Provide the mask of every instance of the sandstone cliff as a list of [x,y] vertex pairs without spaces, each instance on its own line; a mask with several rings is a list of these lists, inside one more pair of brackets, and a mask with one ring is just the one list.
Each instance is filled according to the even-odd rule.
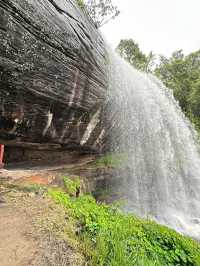
[[37,147],[37,143],[44,143],[68,149],[77,149],[101,152],[105,132],[103,124],[103,103],[105,99],[107,80],[106,53],[102,37],[91,20],[81,9],[74,0],[0,0],[0,143],[11,145],[33,146]]

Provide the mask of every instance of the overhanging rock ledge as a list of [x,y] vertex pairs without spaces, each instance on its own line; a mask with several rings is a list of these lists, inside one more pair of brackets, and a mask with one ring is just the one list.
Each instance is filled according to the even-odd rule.
[[105,133],[104,122],[104,104],[107,85],[107,77],[106,52],[103,39],[91,20],[80,8],[74,0],[0,0],[0,142],[13,146],[28,146],[32,147],[38,143],[49,144],[48,149],[55,146],[67,149],[76,149],[99,152],[103,149]]

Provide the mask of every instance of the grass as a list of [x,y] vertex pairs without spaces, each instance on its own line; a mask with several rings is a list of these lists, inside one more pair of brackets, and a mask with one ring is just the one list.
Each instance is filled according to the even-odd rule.
[[112,266],[130,266],[134,265],[149,266],[153,265],[158,266],[193,266],[200,266],[200,247],[198,243],[187,237],[185,237],[170,229],[164,226],[159,225],[152,221],[140,219],[132,215],[123,213],[114,205],[108,205],[101,203],[97,203],[93,197],[89,195],[84,195],[78,198],[72,197],[68,194],[58,189],[50,189],[48,194],[54,201],[65,209],[69,217],[73,219],[79,229],[77,233],[81,244],[81,249],[88,261],[87,265]]
[[[73,193],[81,183],[78,179],[73,181],[68,177],[64,177],[65,191],[55,187],[50,188],[30,185],[26,187],[8,185],[6,188],[17,190],[26,193],[31,191],[38,192],[44,189],[44,193],[53,200],[51,211],[46,218],[45,215],[38,223],[43,231],[47,232],[54,237],[52,239],[57,241],[55,245],[51,243],[51,246],[60,252],[56,259],[56,263],[62,259],[63,266],[70,254],[74,257],[72,265],[82,265],[81,263],[86,260],[84,265],[93,266],[174,266],[200,266],[200,247],[198,243],[188,237],[183,236],[172,230],[164,226],[159,225],[152,221],[148,220],[140,219],[132,215],[122,213],[117,205],[110,205],[99,203],[90,195],[83,195],[76,198]],[[52,257],[52,261],[56,258]]]

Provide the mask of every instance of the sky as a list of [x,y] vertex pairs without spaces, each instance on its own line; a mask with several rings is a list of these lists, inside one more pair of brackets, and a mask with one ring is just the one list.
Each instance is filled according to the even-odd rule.
[[112,0],[113,4],[117,5],[121,13],[115,20],[112,20],[101,28],[102,33],[114,49],[117,46],[120,40],[124,38],[132,38],[138,43],[142,51],[146,53],[152,51],[156,54],[161,54],[165,56],[170,56],[174,51],[183,49],[184,53],[186,54],[200,49],[200,0]]

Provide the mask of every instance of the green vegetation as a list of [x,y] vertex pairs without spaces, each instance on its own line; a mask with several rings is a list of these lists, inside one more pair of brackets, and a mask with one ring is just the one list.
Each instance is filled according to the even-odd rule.
[[82,9],[85,8],[89,15],[92,19],[95,24],[98,28],[107,23],[112,19],[116,18],[119,14],[120,13],[117,7],[113,5],[112,0],[76,0],[78,4]]
[[77,189],[80,189],[80,181],[79,179],[73,180],[72,181],[69,177],[65,176],[67,177],[63,177],[64,185],[67,190],[67,191],[69,194],[73,194],[76,193]]
[[88,261],[87,265],[112,266],[149,266],[153,265],[162,266],[172,265],[181,266],[196,266],[200,265],[200,247],[196,242],[187,237],[182,236],[174,231],[164,226],[158,225],[154,222],[140,219],[128,214],[123,214],[119,211],[118,207],[114,205],[110,206],[105,204],[97,204],[94,198],[88,195],[84,195],[78,198],[72,197],[60,190],[50,189],[48,195],[58,204],[64,208],[69,218],[67,219],[73,219],[79,229],[78,234],[80,241],[80,247]]
[[97,167],[103,167],[118,168],[123,166],[127,160],[127,155],[121,153],[115,154],[117,153],[108,153],[98,159],[97,159],[95,163]]
[[174,52],[170,58],[168,59],[164,57],[160,57],[160,61],[159,65],[155,68],[155,73],[164,83],[168,87],[172,89],[175,97],[178,101],[183,111],[188,117],[195,125],[198,131],[200,131],[200,50],[194,53],[192,53],[187,56],[185,56],[181,50],[180,51]]
[[183,111],[186,115],[194,124],[197,130],[200,132],[200,50],[192,53],[187,56],[183,54],[182,50],[174,52],[170,58],[167,58],[163,56],[159,56],[159,62],[157,65],[155,62],[155,56],[151,52],[149,55],[145,55],[140,49],[137,43],[132,40],[128,40],[124,39],[126,40],[121,40],[117,48],[117,50],[122,57],[135,67],[140,70],[154,73],[158,78],[162,80],[165,85],[169,88],[173,90],[174,96],[179,103]]
[[79,7],[83,9],[85,7],[84,0],[76,0],[78,5],[79,5]]
[[[38,204],[38,200],[44,200],[46,195],[51,198],[54,202],[48,200],[49,208],[48,213],[45,206],[45,215],[38,218],[35,225],[40,234],[46,234],[51,235],[51,244],[59,254],[59,259],[63,263],[68,259],[68,255],[63,247],[70,247],[73,253],[73,265],[104,266],[189,266],[200,266],[200,247],[198,243],[187,237],[182,236],[174,231],[164,226],[159,225],[152,221],[140,219],[130,214],[123,214],[119,209],[119,205],[109,205],[101,203],[97,203],[93,197],[89,195],[85,195],[78,197],[70,196],[72,191],[74,192],[80,182],[79,180],[70,181],[68,176],[64,178],[67,193],[61,189],[53,186],[49,188],[41,186],[29,184],[25,187],[20,185],[1,183],[6,192],[9,187],[10,194],[9,198],[20,206],[27,206],[32,200],[32,194],[30,198],[29,191],[34,191],[36,198],[42,188],[49,191],[40,198],[37,198],[36,205]],[[55,258],[50,256],[52,260]]]
[[116,49],[119,54],[127,61],[132,65],[139,70],[147,72],[151,72],[152,71],[152,67],[154,63],[154,56],[152,52],[149,53],[149,55],[145,55],[140,49],[138,44],[131,39],[123,39],[125,40],[121,40],[117,48]]

